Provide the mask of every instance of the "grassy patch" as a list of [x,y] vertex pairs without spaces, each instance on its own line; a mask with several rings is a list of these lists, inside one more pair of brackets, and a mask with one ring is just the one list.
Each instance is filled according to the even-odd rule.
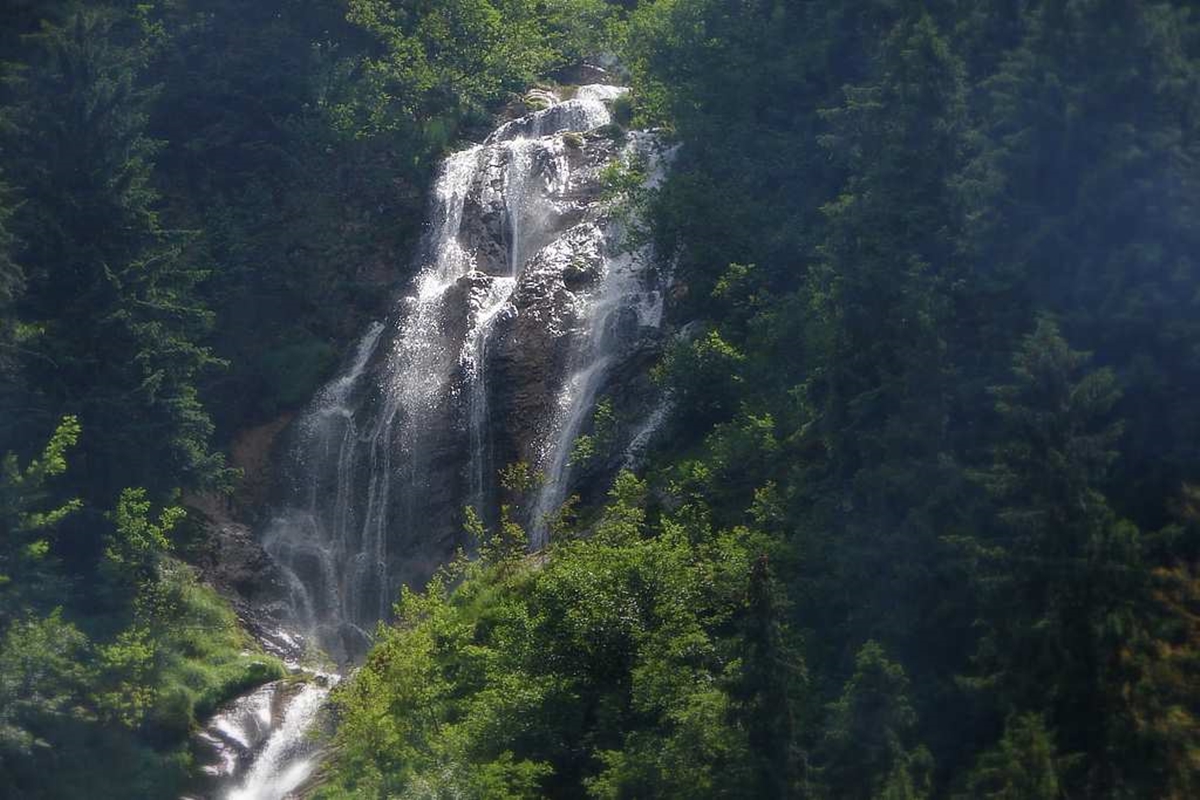
[[284,677],[287,671],[278,659],[263,654],[256,643],[242,630],[230,605],[212,589],[199,584],[189,567],[175,562],[164,571],[168,602],[176,615],[175,621],[159,640],[164,664],[156,705],[150,716],[150,724],[165,734],[184,735],[222,703],[257,685]]

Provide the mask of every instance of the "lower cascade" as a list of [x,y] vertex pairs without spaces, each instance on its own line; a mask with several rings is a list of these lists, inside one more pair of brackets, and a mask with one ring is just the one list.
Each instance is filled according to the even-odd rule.
[[320,760],[320,742],[313,732],[331,687],[339,678],[335,675],[312,673],[304,680],[280,680],[265,685],[237,699],[218,712],[197,736],[199,748],[209,758],[203,769],[209,785],[206,796],[228,800],[280,800],[298,789],[314,774]]
[[[506,465],[525,463],[541,480],[520,515],[535,549],[545,544],[553,515],[573,492],[603,491],[612,472],[636,459],[668,409],[646,377],[646,367],[659,351],[665,281],[647,246],[630,247],[625,223],[605,195],[607,171],[636,164],[651,185],[659,180],[669,156],[652,133],[622,132],[613,124],[609,105],[626,90],[608,85],[585,85],[541,110],[501,125],[484,142],[448,156],[437,179],[414,277],[387,319],[369,326],[335,378],[321,389],[292,427],[283,454],[279,495],[260,538],[286,584],[288,625],[345,668],[366,652],[375,624],[386,618],[402,584],[420,586],[460,548],[471,548],[464,531],[465,509],[471,507],[486,524],[496,522],[505,493],[497,474]],[[215,717],[204,732],[220,755],[209,770],[225,777],[222,799],[255,800],[292,796],[312,775],[320,753],[309,734],[335,675],[319,675],[306,684],[279,682],[240,699]],[[611,453],[581,464],[572,456],[577,437],[588,431],[600,400],[617,409],[615,431],[607,431]]]

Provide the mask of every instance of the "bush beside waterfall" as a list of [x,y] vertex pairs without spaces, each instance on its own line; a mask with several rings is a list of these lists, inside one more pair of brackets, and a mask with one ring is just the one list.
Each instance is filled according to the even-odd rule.
[[241,627],[227,601],[197,580],[192,569],[167,554],[184,510],[168,506],[155,515],[142,490],[125,490],[109,519],[96,522],[109,532],[101,574],[89,585],[76,589],[51,545],[61,546],[62,521],[81,511],[79,503],[46,506],[51,483],[65,474],[81,426],[68,417],[37,459],[25,464],[9,455],[0,482],[0,522],[8,534],[0,550],[0,611],[5,630],[0,641],[0,782],[17,796],[50,798],[146,796],[182,791],[192,779],[188,735],[212,709],[246,689],[285,675],[281,662],[263,653]]
[[[733,793],[764,781],[770,754],[753,754],[752,745],[763,729],[796,710],[804,672],[793,645],[777,626],[777,586],[768,561],[756,562],[763,537],[748,530],[712,531],[695,505],[649,519],[647,484],[624,472],[610,492],[610,502],[585,538],[562,535],[536,558],[511,558],[495,550],[490,558],[452,563],[424,592],[406,591],[397,606],[397,624],[387,627],[356,678],[334,693],[339,724],[332,770],[317,797],[408,796],[532,797],[573,793],[584,785],[593,797],[619,797],[647,793],[686,797]],[[778,671],[767,662],[786,658]]]

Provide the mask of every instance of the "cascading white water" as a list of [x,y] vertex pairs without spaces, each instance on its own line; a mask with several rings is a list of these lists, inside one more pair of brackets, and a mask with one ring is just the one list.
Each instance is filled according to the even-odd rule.
[[[316,567],[309,580],[303,580],[297,568],[283,570],[289,592],[294,623],[302,629],[318,631],[321,618],[332,608],[347,618],[356,598],[346,590],[350,582],[337,574],[336,565],[352,557],[358,567],[373,548],[360,546],[356,554],[352,549],[354,541],[349,535],[356,517],[353,506],[353,465],[359,455],[361,440],[352,405],[352,397],[384,330],[383,324],[373,323],[357,345],[353,359],[338,377],[322,389],[299,424],[297,434],[306,451],[306,458],[336,461],[334,492],[329,495],[322,493],[317,471],[310,471],[307,481],[296,486],[297,493],[307,502],[288,507],[264,532],[263,545],[280,564],[310,564]],[[327,537],[318,509],[323,505],[328,509],[327,524],[336,535]]]
[[[287,582],[292,625],[344,664],[365,652],[373,625],[385,618],[401,584],[423,582],[462,545],[463,506],[473,505],[484,520],[495,520],[502,495],[496,469],[523,459],[545,475],[526,518],[536,547],[545,543],[548,518],[573,488],[568,454],[618,365],[661,324],[662,296],[646,250],[627,252],[620,247],[621,231],[602,198],[602,172],[621,157],[647,160],[655,181],[665,162],[652,135],[631,134],[620,144],[607,134],[579,136],[611,123],[609,105],[624,89],[598,85],[579,87],[573,97],[499,127],[486,141],[447,157],[435,184],[429,225],[411,288],[385,322],[372,324],[337,377],[321,390],[292,428],[283,471],[282,498],[260,536]],[[214,769],[227,778],[225,800],[280,800],[311,775],[317,753],[304,733],[314,722],[328,689],[325,679],[283,692],[284,682],[238,701],[210,723],[206,734],[224,755]],[[652,419],[631,429],[631,438],[644,440],[658,423]],[[625,460],[646,442],[630,441]]]
[[605,104],[614,100],[626,92],[625,88],[599,84],[579,86],[573,97],[564,101],[554,103],[547,108],[504,124],[488,137],[486,144],[519,138],[535,139],[561,132],[584,132],[612,122],[610,111]]
[[[535,547],[545,546],[551,518],[566,498],[571,476],[570,463],[573,445],[596,404],[598,391],[604,384],[609,370],[629,341],[629,329],[658,328],[662,323],[663,300],[661,292],[644,290],[644,273],[653,256],[648,245],[631,252],[619,250],[620,229],[616,229],[607,235],[618,246],[616,255],[607,259],[598,290],[588,300],[588,308],[583,316],[589,321],[585,334],[578,340],[569,363],[572,371],[558,398],[558,412],[550,428],[553,432],[543,444],[540,463],[545,480],[536,497],[531,522],[531,541]],[[633,140],[625,151],[625,156],[646,159],[648,189],[661,183],[672,153],[653,149],[654,139],[643,134],[631,134]],[[643,427],[635,436],[649,437],[655,427]],[[622,466],[632,466],[632,459],[626,458]],[[644,449],[645,441],[637,444]]]
[[227,794],[227,800],[265,800],[284,797],[308,779],[317,765],[317,748],[308,734],[328,694],[328,689],[315,683],[305,685],[286,707],[281,723],[254,762],[242,784]]
[[299,787],[313,774],[321,755],[321,745],[312,731],[331,688],[339,680],[336,675],[301,669],[293,663],[292,669],[307,676],[303,682],[287,679],[270,682],[227,704],[210,719],[197,737],[198,755],[206,765],[201,769],[210,785],[201,795],[221,800],[280,800]]
[[[611,123],[609,105],[624,89],[600,85],[579,87],[573,97],[499,127],[484,143],[448,156],[436,182],[429,226],[417,276],[387,323],[372,326],[342,373],[320,392],[293,430],[284,501],[262,534],[263,545],[286,573],[296,625],[314,636],[336,659],[351,659],[366,649],[372,625],[385,616],[402,582],[422,582],[461,545],[461,510],[471,503],[485,519],[494,519],[499,496],[495,471],[511,460],[525,459],[547,475],[528,521],[539,543],[544,541],[544,519],[563,499],[569,485],[567,455],[631,329],[658,326],[659,291],[647,284],[647,253],[622,253],[616,245],[619,233],[599,198],[602,169],[624,155],[653,151],[653,137],[633,134],[622,148],[603,136],[581,140],[577,135]],[[565,285],[572,270],[584,275],[577,285]],[[523,425],[530,431],[519,436],[511,432]]]
[[463,359],[467,369],[470,388],[468,423],[470,436],[471,464],[468,503],[480,513],[487,503],[487,489],[490,471],[494,463],[492,440],[489,429],[488,382],[487,377],[488,347],[493,325],[505,307],[516,285],[515,277],[494,280],[492,293],[487,295],[468,338],[468,345],[464,348]]

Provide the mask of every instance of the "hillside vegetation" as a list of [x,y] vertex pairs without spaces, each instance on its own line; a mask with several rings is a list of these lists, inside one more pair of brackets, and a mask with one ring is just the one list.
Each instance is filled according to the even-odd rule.
[[[602,508],[567,506],[546,551],[530,555],[518,520],[524,485],[496,531],[472,522],[480,557],[450,564],[430,586],[406,590],[359,673],[334,692],[338,732],[318,797],[1192,798],[1200,794],[1200,83],[1200,14],[1185,0],[929,0],[421,0],[15,1],[0,16],[0,454],[0,685],[0,791],[19,797],[175,797],[190,776],[185,736],[221,700],[282,673],[245,638],[228,606],[171,553],[204,531],[180,508],[184,492],[233,492],[242,478],[223,455],[238,432],[298,409],[329,374],[347,341],[394,296],[417,240],[437,159],[488,131],[500,109],[589,56],[616,54],[633,90],[618,117],[681,145],[666,182],[652,193],[614,173],[612,195],[674,272],[668,320],[684,331],[653,372],[675,409],[645,468],[618,476]],[[590,457],[606,445],[598,433],[578,445]]]

